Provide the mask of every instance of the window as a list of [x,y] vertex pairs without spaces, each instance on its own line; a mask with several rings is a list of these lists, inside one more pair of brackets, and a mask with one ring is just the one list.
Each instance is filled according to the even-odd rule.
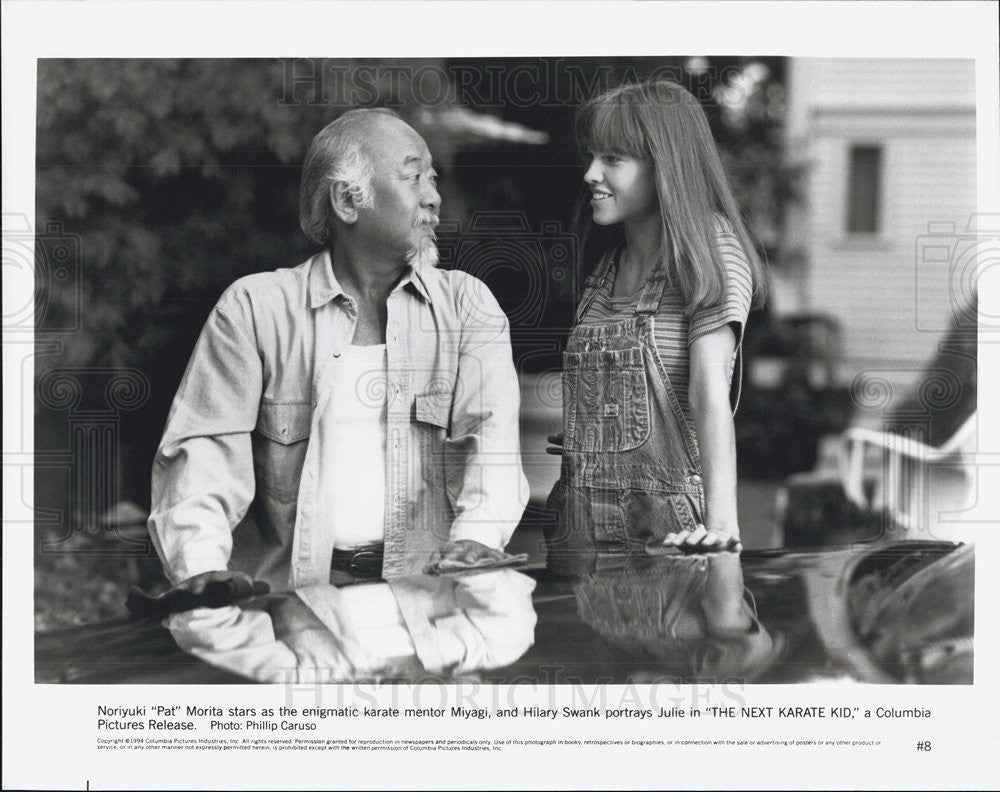
[[878,146],[853,146],[850,151],[847,217],[847,233],[870,234],[876,233],[880,230],[881,184],[881,169],[882,149]]

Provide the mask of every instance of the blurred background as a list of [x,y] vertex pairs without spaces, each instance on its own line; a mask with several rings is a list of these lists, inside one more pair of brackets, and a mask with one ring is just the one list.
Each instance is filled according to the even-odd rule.
[[926,518],[907,512],[900,499],[927,501],[924,483],[904,492],[887,484],[885,430],[944,456],[966,446],[975,405],[976,343],[975,255],[998,231],[976,215],[975,100],[972,61],[691,57],[386,60],[39,60],[38,71],[35,227],[4,234],[4,256],[34,280],[35,352],[35,629],[44,630],[121,614],[128,584],[157,587],[161,574],[145,533],[151,462],[173,396],[202,324],[224,287],[243,274],[296,265],[316,251],[297,227],[300,164],[313,134],[350,106],[391,106],[426,138],[440,173],[442,266],[466,269],[486,281],[511,319],[515,361],[522,379],[522,448],[533,499],[514,547],[537,553],[544,499],[558,474],[558,461],[544,453],[546,435],[560,430],[560,357],[582,279],[572,222],[584,171],[572,137],[574,111],[590,94],[655,74],[680,82],[702,101],[736,192],[770,265],[771,299],[750,318],[745,343],[745,391],[737,418],[741,525],[747,549],[841,542],[889,530],[929,530]]

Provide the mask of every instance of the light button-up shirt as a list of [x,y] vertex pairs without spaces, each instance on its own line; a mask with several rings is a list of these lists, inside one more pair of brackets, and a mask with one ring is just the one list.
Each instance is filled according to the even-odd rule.
[[[329,252],[323,251],[297,267],[243,277],[227,289],[206,322],[172,406],[153,468],[150,531],[172,582],[210,570],[241,569],[279,589],[327,582],[334,537],[318,508],[319,456],[309,439],[331,394],[342,354],[353,338],[358,312],[334,277]],[[449,540],[472,539],[497,548],[505,546],[529,499],[518,444],[519,391],[511,354],[508,321],[486,285],[466,273],[423,267],[408,271],[387,300],[387,416],[384,577],[420,573],[433,552]]]

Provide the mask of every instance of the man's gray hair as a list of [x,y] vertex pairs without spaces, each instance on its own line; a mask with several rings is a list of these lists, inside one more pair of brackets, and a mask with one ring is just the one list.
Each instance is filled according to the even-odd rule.
[[345,182],[357,206],[368,207],[372,203],[371,188],[373,165],[363,145],[366,136],[363,121],[372,115],[387,115],[398,118],[398,113],[388,108],[352,109],[337,118],[317,134],[311,144],[305,158],[300,189],[300,225],[305,234],[317,244],[327,244],[333,228],[332,206],[330,199],[330,188],[336,181]]

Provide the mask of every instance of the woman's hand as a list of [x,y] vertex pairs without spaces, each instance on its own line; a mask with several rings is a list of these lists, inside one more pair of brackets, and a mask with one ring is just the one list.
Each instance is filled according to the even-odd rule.
[[553,445],[546,448],[546,453],[554,455],[563,455],[564,451],[564,433],[560,433],[555,435],[549,435],[546,440]]
[[738,528],[734,531],[710,531],[700,523],[695,530],[668,534],[663,544],[668,547],[676,547],[683,552],[694,553],[741,552],[742,548]]

